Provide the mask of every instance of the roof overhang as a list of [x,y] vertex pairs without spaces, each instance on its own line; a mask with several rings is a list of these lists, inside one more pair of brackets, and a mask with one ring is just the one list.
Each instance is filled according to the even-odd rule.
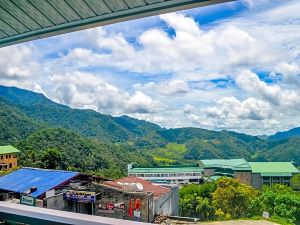
[[125,21],[165,13],[226,2],[234,0],[50,0],[1,0],[0,9],[0,47],[2,47],[24,42],[76,31]]

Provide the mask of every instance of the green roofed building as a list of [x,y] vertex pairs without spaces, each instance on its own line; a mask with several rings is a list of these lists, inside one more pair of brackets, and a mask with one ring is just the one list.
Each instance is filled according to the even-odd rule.
[[204,169],[204,175],[207,176],[214,178],[223,176],[232,177],[237,179],[241,182],[246,184],[251,185],[251,169],[248,163],[245,159],[241,158],[237,159],[214,159],[202,160],[201,159],[200,164]]
[[264,185],[272,186],[274,184],[282,184],[290,186],[291,184],[291,178],[296,174],[300,172],[291,162],[248,162],[244,159],[211,159],[207,160],[201,160],[200,164],[204,169],[204,176],[208,177],[212,180],[216,179],[223,176],[232,177],[237,179],[241,182],[245,184],[250,185],[256,188],[260,188]]
[[293,175],[300,173],[300,172],[292,163],[288,162],[249,162],[252,172],[252,182],[251,182],[253,187],[260,188],[264,185],[272,186],[274,184],[282,184],[290,186],[291,182],[291,179]]
[[202,183],[203,177],[203,168],[199,167],[199,165],[176,166],[172,166],[150,167],[139,167],[129,163],[128,168],[128,176],[131,176],[138,177],[145,180],[153,182],[162,183],[181,184],[194,183],[198,183],[196,184]]
[[21,152],[20,151],[12,146],[10,145],[6,146],[0,146],[0,171],[4,171],[13,169],[17,167],[17,153]]

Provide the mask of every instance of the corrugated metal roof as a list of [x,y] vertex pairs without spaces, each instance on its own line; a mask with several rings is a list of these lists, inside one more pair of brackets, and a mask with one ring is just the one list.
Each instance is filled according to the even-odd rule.
[[0,189],[20,193],[24,193],[32,187],[36,187],[37,191],[33,192],[30,196],[37,197],[43,194],[47,191],[52,189],[57,186],[73,178],[79,174],[78,172],[63,171],[57,170],[52,170],[32,168],[22,168],[7,175],[0,178]]
[[159,197],[171,191],[171,189],[169,188],[156,185],[155,185],[150,182],[144,180],[140,178],[134,177],[132,177],[128,176],[130,177],[125,177],[118,180],[112,181],[107,181],[103,183],[108,186],[117,188],[121,190],[124,190],[124,183],[138,183],[142,184],[143,188],[143,192],[152,192],[154,197]]
[[189,173],[199,173],[203,172],[203,168],[202,168],[198,166],[171,166],[167,167],[167,166],[165,167],[135,167],[133,168],[128,170],[129,173],[180,173],[184,172]]
[[0,146],[0,155],[7,154],[16,153],[20,152],[19,150],[10,145],[6,146]]
[[56,35],[80,30],[119,22],[163,13],[202,6],[230,1],[233,0],[0,0],[0,47],[27,41]]
[[253,173],[270,173],[274,174],[287,173],[299,173],[299,171],[292,163],[288,162],[249,162],[249,164],[251,168]]
[[225,168],[229,168],[235,170],[250,170],[250,167],[246,160],[242,158],[238,159],[215,159],[201,160],[201,161],[205,168],[221,168],[219,167]]

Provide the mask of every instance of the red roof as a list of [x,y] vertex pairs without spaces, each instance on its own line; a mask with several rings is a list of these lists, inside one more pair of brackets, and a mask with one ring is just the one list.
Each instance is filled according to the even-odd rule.
[[104,184],[108,186],[109,186],[123,190],[124,186],[120,183],[139,183],[143,185],[143,192],[153,192],[153,196],[156,198],[157,197],[159,197],[171,191],[171,189],[170,188],[158,186],[151,183],[140,178],[134,177],[128,176],[130,177],[125,177],[118,180],[112,181],[105,181]]

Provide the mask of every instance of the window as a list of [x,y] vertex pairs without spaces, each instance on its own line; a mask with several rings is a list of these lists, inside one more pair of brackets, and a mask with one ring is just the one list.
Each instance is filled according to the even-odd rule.
[[1,160],[3,160],[3,155],[1,155]]
[[280,180],[281,180],[280,177],[273,177],[272,180],[272,184],[280,184],[281,183]]
[[282,184],[285,185],[290,186],[290,177],[283,177],[282,180]]
[[9,163],[9,168],[12,168],[12,163]]
[[267,185],[270,186],[271,184],[271,178],[269,177],[263,177],[262,182],[263,185]]

